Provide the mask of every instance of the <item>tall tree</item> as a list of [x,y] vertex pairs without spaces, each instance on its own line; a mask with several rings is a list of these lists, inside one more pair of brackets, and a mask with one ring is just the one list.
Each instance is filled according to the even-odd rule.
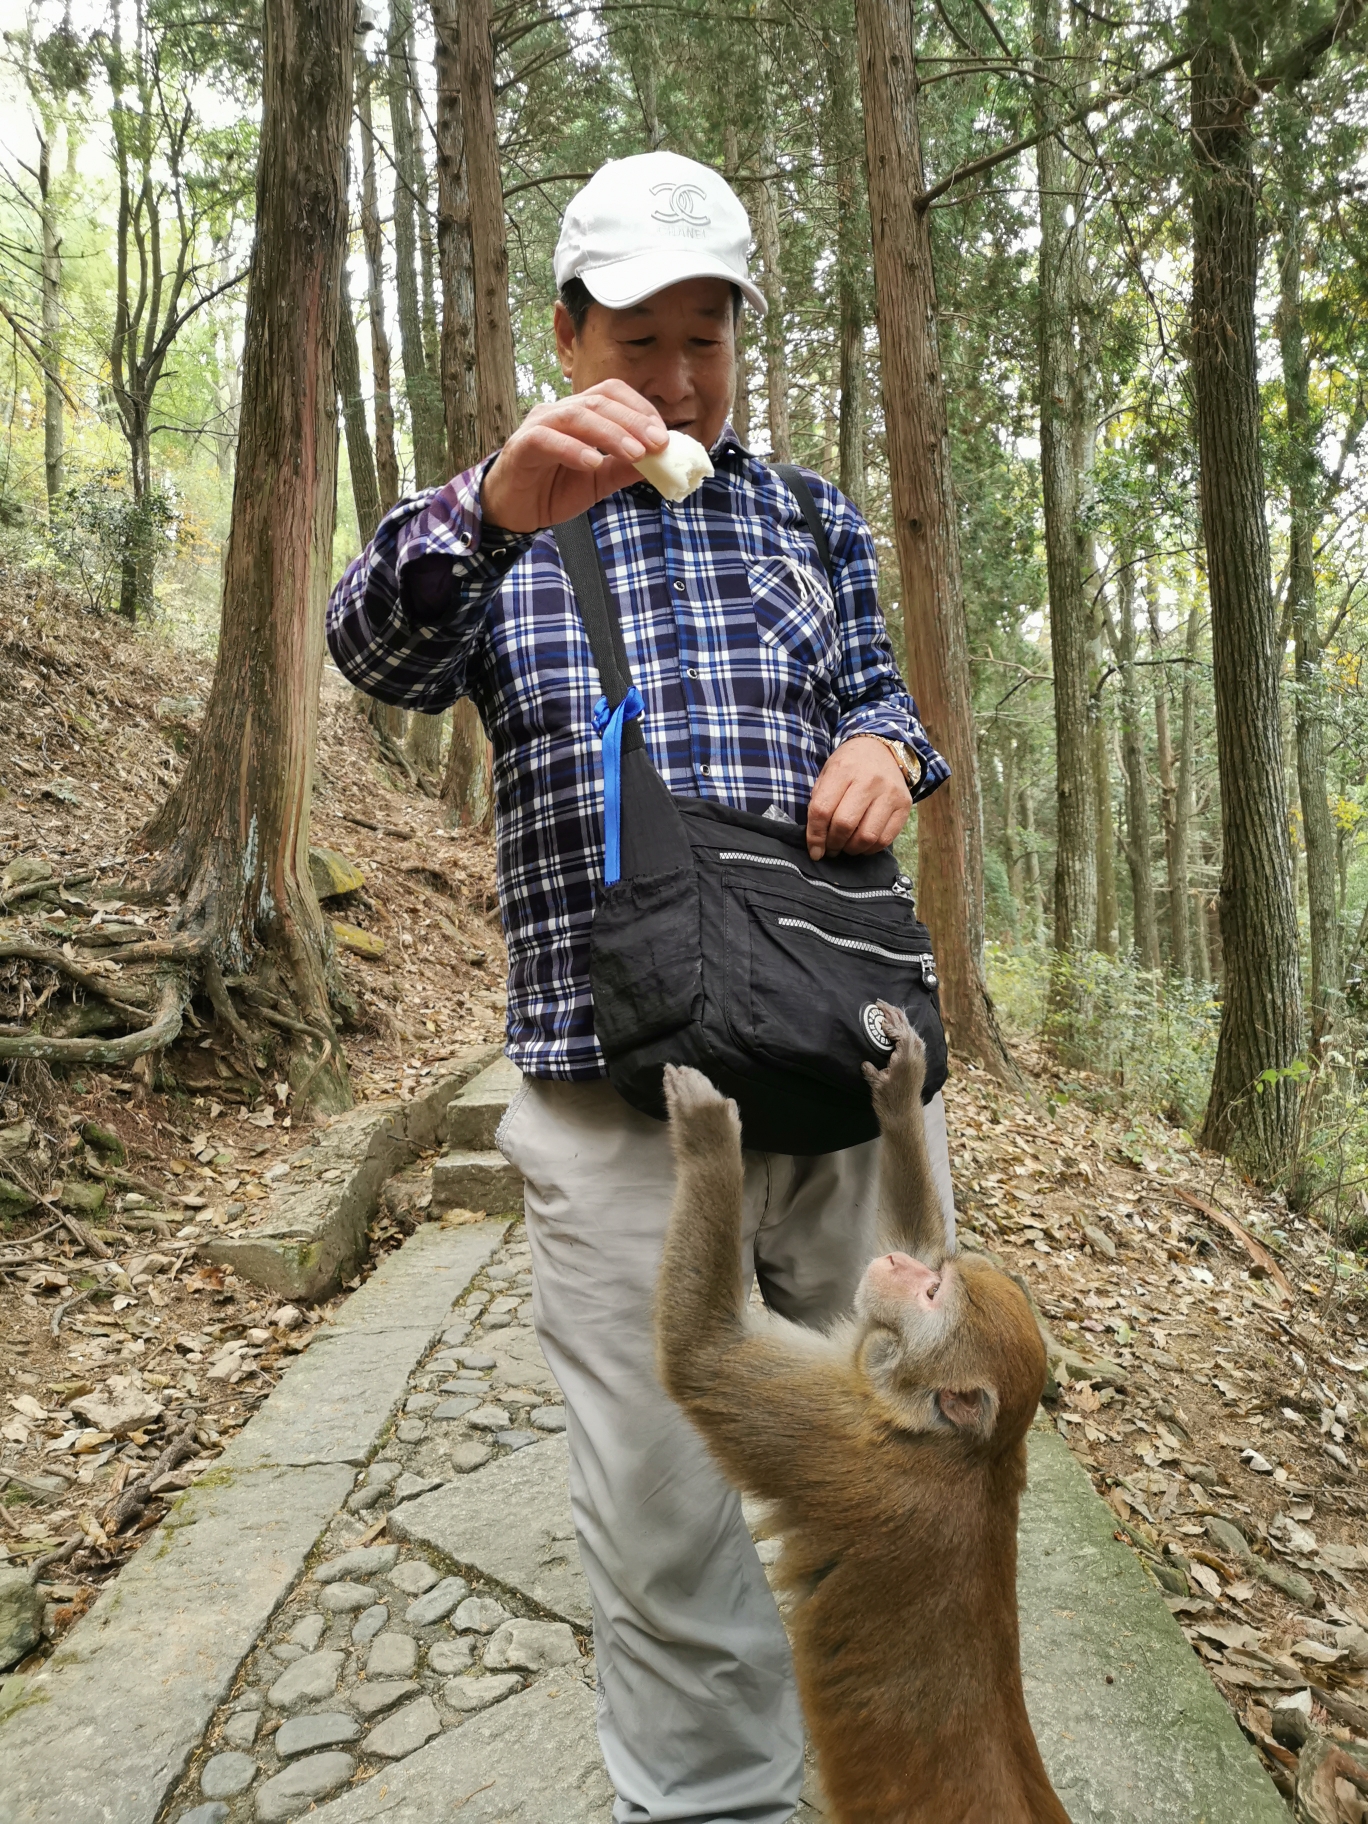
[[[1082,228],[1073,213],[1067,151],[1056,135],[1046,133],[1036,147],[1040,224],[1038,309],[1040,460],[1050,607],[1050,627],[1056,736],[1057,826],[1054,911],[1056,950],[1062,953],[1089,949],[1097,928],[1097,851],[1096,789],[1089,747],[1089,610],[1084,590],[1080,540],[1081,519],[1076,440],[1077,407],[1074,351],[1076,251],[1070,241]],[[1032,88],[1039,129],[1052,111],[1062,62],[1057,0],[1033,0],[1032,15],[1036,80]]]
[[482,454],[501,446],[516,426],[518,413],[515,363],[508,291],[508,254],[495,102],[494,49],[490,0],[468,0],[462,11],[459,38],[460,94],[465,142],[475,294],[475,341],[478,438]]
[[363,545],[372,539],[379,522],[381,510],[374,456],[367,425],[357,340],[349,293],[347,268],[344,260],[340,277],[340,304],[337,346],[337,384],[341,399],[349,470],[359,535]]
[[1310,952],[1310,1043],[1313,1056],[1320,1057],[1338,1017],[1343,992],[1337,885],[1338,842],[1328,796],[1321,639],[1316,590],[1314,545],[1322,481],[1316,450],[1310,395],[1310,368],[1301,298],[1304,233],[1303,213],[1297,201],[1290,199],[1284,210],[1279,247],[1280,293],[1277,323],[1284,390],[1288,477],[1287,606],[1295,638],[1295,677],[1293,719],[1299,797],[1306,854]]
[[387,62],[389,111],[394,145],[394,207],[395,278],[406,397],[409,404],[416,484],[423,489],[445,481],[445,436],[438,379],[428,368],[420,287],[418,230],[419,160],[413,120],[414,36],[411,0],[392,0]]
[[386,324],[383,233],[379,210],[372,101],[374,64],[368,56],[359,55],[357,67],[356,102],[361,141],[362,200],[361,219],[367,269],[367,296],[370,333],[376,464],[381,512],[388,511],[398,500],[400,487],[391,381],[391,350]]
[[[220,1006],[232,1020],[220,977],[226,963],[239,975],[252,958],[260,963],[250,1000],[267,1024],[299,1044],[289,1074],[300,1092],[325,1105],[341,1106],[351,1099],[331,1016],[324,929],[308,866],[310,806],[335,508],[337,432],[336,346],[347,223],[346,150],[351,109],[355,0],[265,0],[262,54],[264,85],[255,236],[247,295],[241,421],[218,655],[200,737],[181,782],[147,830],[148,845],[165,850],[156,877],[161,890],[183,895],[180,921],[201,932]],[[319,1049],[310,1057],[299,1042],[307,1036]]]
[[1174,958],[1172,931],[1175,917],[1175,885],[1174,830],[1176,811],[1176,786],[1173,751],[1169,720],[1168,683],[1164,658],[1164,646],[1159,595],[1159,571],[1157,562],[1152,556],[1145,568],[1145,595],[1153,669],[1152,687],[1155,729],[1156,760],[1160,795],[1160,814],[1165,856],[1165,874],[1169,914],[1169,961],[1172,966]]
[[958,1052],[1005,1078],[1016,1075],[988,998],[984,968],[983,828],[958,536],[950,469],[946,397],[939,346],[930,213],[921,203],[924,186],[910,12],[894,0],[856,0],[887,452],[910,672],[931,733],[952,766],[953,778],[918,809],[919,887],[924,915],[935,937],[948,1033]]
[[1153,971],[1160,967],[1152,867],[1148,780],[1145,761],[1140,686],[1136,668],[1137,643],[1136,630],[1137,561],[1133,550],[1122,549],[1114,646],[1120,677],[1122,761],[1126,787],[1126,853],[1132,884],[1134,946],[1140,967]]
[[1180,705],[1179,737],[1170,882],[1171,922],[1171,959],[1174,972],[1183,977],[1206,981],[1206,970],[1198,974],[1193,948],[1193,927],[1195,917],[1205,922],[1204,902],[1194,905],[1190,885],[1190,834],[1192,829],[1195,772],[1196,666],[1201,620],[1195,596],[1188,608]]
[[827,34],[827,88],[826,133],[829,161],[834,165],[837,212],[838,383],[840,396],[838,482],[841,490],[858,504],[864,503],[866,415],[865,289],[869,242],[869,225],[859,144],[860,128],[855,101],[858,72],[853,34],[832,29]]

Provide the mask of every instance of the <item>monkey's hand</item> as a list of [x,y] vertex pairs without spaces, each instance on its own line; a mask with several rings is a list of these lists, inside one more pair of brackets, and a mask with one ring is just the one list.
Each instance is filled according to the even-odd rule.
[[721,1094],[704,1074],[693,1068],[667,1065],[664,1070],[664,1087],[673,1149],[679,1161],[738,1149],[740,1141],[740,1121],[736,1104]]
[[894,1123],[919,1109],[925,1078],[926,1056],[924,1044],[912,1027],[903,1010],[879,1001],[878,1006],[886,1030],[895,1042],[894,1050],[886,1067],[882,1071],[866,1061],[862,1070],[871,1087],[872,1098],[881,1126],[886,1130]]

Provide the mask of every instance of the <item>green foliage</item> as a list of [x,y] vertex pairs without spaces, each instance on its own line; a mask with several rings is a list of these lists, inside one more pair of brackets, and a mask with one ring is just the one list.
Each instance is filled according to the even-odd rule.
[[60,575],[78,589],[88,609],[103,613],[114,605],[124,564],[133,560],[146,548],[156,549],[174,541],[181,517],[180,503],[170,486],[154,486],[137,502],[126,490],[121,470],[106,470],[89,475],[62,495],[49,525],[49,543]]
[[989,944],[989,989],[1010,1024],[1035,1032],[1070,1058],[1083,1059],[1096,1080],[1092,1092],[1099,1101],[1122,1110],[1147,1109],[1194,1129],[1205,1107],[1214,1063],[1220,1008],[1205,991],[1171,976],[1155,975],[1095,952],[1058,958],[1040,949],[1011,949]]

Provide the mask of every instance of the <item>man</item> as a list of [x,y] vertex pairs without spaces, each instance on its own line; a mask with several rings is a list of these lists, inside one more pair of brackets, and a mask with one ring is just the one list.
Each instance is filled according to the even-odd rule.
[[[744,302],[763,313],[766,300],[747,276],[748,218],[718,174],[669,152],[605,165],[569,205],[556,254],[555,338],[571,396],[533,409],[501,450],[439,489],[395,507],[333,593],[328,639],[340,669],[365,692],[430,713],[470,694],[494,743],[501,901],[509,949],[508,1054],[525,1074],[498,1143],[525,1178],[537,1336],[565,1395],[575,1529],[594,1601],[599,1733],[622,1824],[784,1824],[796,1807],[803,1778],[801,1725],[785,1637],[737,1499],[655,1379],[650,1312],[674,1175],[664,1126],[632,1110],[610,1086],[594,1032],[588,961],[590,916],[603,861],[602,779],[592,714],[600,683],[550,527],[588,509],[620,615],[651,757],[671,790],[805,821],[809,853],[869,853],[893,842],[911,806],[948,775],[897,672],[876,598],[873,541],[858,511],[827,482],[811,477],[831,548],[833,592],[792,491],[740,445],[726,420],[736,381],[735,323]],[[820,1158],[747,1154],[747,1260],[771,1309],[819,1325],[846,1308],[870,1251],[878,1143]],[[640,478],[632,462],[663,447],[672,428],[709,448],[717,474],[677,507]],[[940,1098],[926,1110],[939,1185],[952,1209]]]

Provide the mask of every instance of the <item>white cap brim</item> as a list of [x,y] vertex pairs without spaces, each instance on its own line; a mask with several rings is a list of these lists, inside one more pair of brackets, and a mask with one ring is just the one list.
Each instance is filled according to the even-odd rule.
[[667,252],[657,249],[592,268],[580,268],[575,275],[580,278],[595,301],[611,309],[628,309],[671,286],[695,278],[717,278],[737,286],[759,316],[767,313],[767,300],[756,284],[718,258],[684,248]]

